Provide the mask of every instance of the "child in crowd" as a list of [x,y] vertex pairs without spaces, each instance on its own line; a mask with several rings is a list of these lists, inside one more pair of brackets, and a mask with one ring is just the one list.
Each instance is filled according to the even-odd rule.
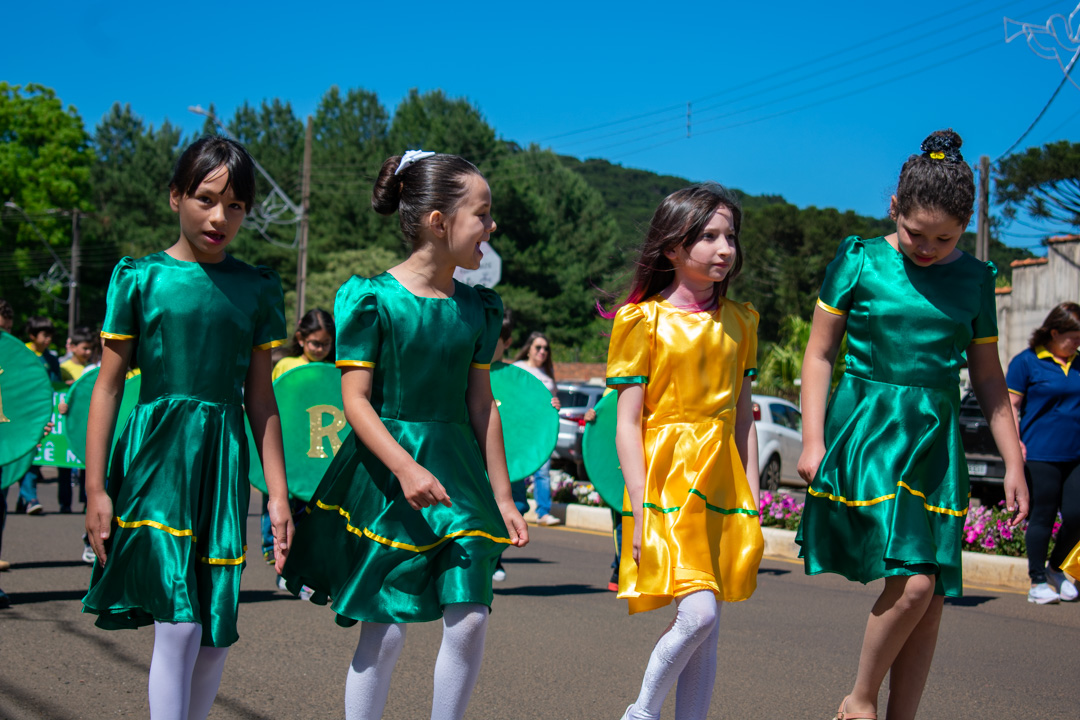
[[[961,536],[968,507],[969,483],[959,426],[959,371],[966,358],[972,384],[1006,466],[1004,489],[1013,527],[1027,515],[1028,504],[1021,453],[997,350],[994,265],[978,261],[956,248],[973,212],[974,175],[960,153],[962,140],[948,129],[931,134],[904,165],[889,209],[898,229],[888,237],[846,239],[828,268],[820,293],[802,369],[803,450],[797,469],[810,486],[797,538],[808,575],[831,571],[864,583],[885,577],[885,585],[868,619],[854,687],[839,706],[838,720],[877,719],[878,690],[889,672],[888,720],[906,720],[916,715],[935,648],[945,596],[962,596]],[[846,331],[848,351],[844,376],[829,400],[833,362]]]
[[[529,335],[521,349],[516,355],[514,365],[525,370],[541,381],[552,395],[552,405],[557,411],[561,407],[557,392],[550,343],[543,333],[535,331]],[[551,462],[549,458],[532,476],[533,495],[536,502],[535,524],[546,526],[558,525],[563,521],[551,514],[551,495],[550,474]]]
[[289,589],[298,593],[304,583],[316,591],[311,601],[324,604],[330,596],[339,625],[363,624],[345,684],[345,717],[349,720],[381,718],[387,699],[391,674],[403,646],[407,623],[443,619],[443,638],[435,668],[432,720],[463,718],[481,666],[492,593],[492,573],[505,546],[525,546],[529,532],[511,497],[498,410],[491,393],[489,369],[503,320],[502,302],[493,290],[467,286],[452,279],[455,267],[478,268],[482,255],[480,246],[495,229],[488,184],[474,165],[457,156],[417,151],[386,159],[375,185],[371,204],[380,215],[398,213],[402,232],[412,251],[404,262],[373,278],[353,277],[337,292],[337,350],[346,418],[352,428],[313,497],[284,573]]
[[[285,341],[281,282],[269,268],[250,266],[225,253],[255,199],[254,163],[242,145],[228,139],[206,136],[183,151],[170,183],[170,206],[179,215],[180,237],[169,249],[138,259],[122,258],[110,281],[103,332],[106,343],[91,402],[87,439],[87,533],[97,559],[83,611],[98,614],[97,626],[112,630],[154,624],[154,647],[148,676],[151,720],[206,719],[216,695],[229,646],[238,639],[236,622],[249,494],[245,410],[263,464],[279,569],[286,559],[292,533],[278,413],[271,385],[270,348]],[[109,457],[115,423],[132,354],[143,371],[140,398]]]
[[658,719],[664,700],[677,681],[676,718],[704,720],[708,713],[716,674],[720,602],[745,600],[753,593],[764,542],[758,521],[757,443],[751,407],[751,381],[756,372],[758,314],[750,306],[726,299],[729,284],[744,262],[739,241],[741,210],[734,195],[720,185],[708,183],[677,191],[665,199],[654,213],[635,271],[629,296],[615,314],[607,365],[607,384],[618,391],[616,446],[625,482],[618,598],[628,599],[631,614],[676,604],[675,619],[654,646],[637,700],[623,714],[625,720]]
[[[59,361],[55,353],[49,349],[55,334],[55,327],[50,319],[40,316],[31,316],[27,321],[24,332],[27,338],[26,347],[35,353],[46,370],[50,381],[55,384],[62,382],[62,378]],[[20,482],[19,497],[16,507],[16,512],[31,515],[42,515],[44,511],[38,499],[37,485],[42,478],[40,467],[35,465],[28,470]],[[68,512],[70,512],[70,474],[67,478],[67,498]],[[63,510],[63,491],[58,489],[60,503]]]

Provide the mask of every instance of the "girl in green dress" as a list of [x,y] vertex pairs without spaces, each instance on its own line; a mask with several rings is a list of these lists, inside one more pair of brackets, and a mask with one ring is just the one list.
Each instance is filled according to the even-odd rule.
[[[1028,512],[1022,460],[997,350],[994,265],[979,261],[956,248],[972,214],[974,195],[973,173],[960,154],[961,138],[951,130],[932,133],[904,165],[890,207],[897,233],[876,239],[847,238],[828,267],[815,313],[802,371],[803,450],[797,470],[810,485],[797,538],[808,575],[831,571],[864,583],[885,577],[885,585],[867,623],[854,689],[842,701],[836,719],[877,718],[878,693],[886,673],[890,673],[888,720],[915,718],[934,651],[945,596],[961,596],[961,534],[968,509],[968,476],[958,426],[959,371],[966,358],[971,380],[1006,465],[1005,492],[1014,527]],[[833,363],[845,331],[848,339],[845,374],[829,401]]]
[[[97,559],[83,611],[98,614],[97,625],[110,630],[154,624],[155,638],[149,678],[149,711],[153,720],[205,718],[214,702],[229,645],[237,640],[236,620],[249,496],[245,410],[263,463],[279,570],[284,563],[292,533],[277,405],[272,391],[270,348],[285,342],[281,284],[273,270],[247,265],[225,253],[254,201],[254,163],[241,145],[229,139],[206,137],[182,153],[170,185],[170,204],[180,219],[180,237],[169,249],[135,260],[123,257],[115,269],[109,287],[101,366],[92,397],[87,431],[86,530]],[[113,447],[113,434],[129,362],[134,356],[143,374],[139,401]]]
[[525,546],[528,530],[512,500],[499,417],[490,386],[489,367],[502,327],[503,305],[494,291],[462,284],[452,279],[456,267],[478,268],[482,255],[480,246],[494,230],[489,186],[474,165],[457,156],[414,151],[386,160],[373,191],[372,206],[381,214],[399,213],[401,229],[413,252],[404,262],[373,278],[353,276],[336,295],[337,366],[341,368],[344,411],[353,432],[346,438],[314,494],[283,575],[294,594],[305,584],[314,590],[312,602],[325,604],[330,597],[340,625],[364,624],[346,679],[345,714],[348,719],[381,717],[388,696],[390,676],[403,646],[406,623],[444,619],[443,640],[435,667],[432,719],[462,718],[479,673],[492,594],[492,575],[501,552],[509,545]]

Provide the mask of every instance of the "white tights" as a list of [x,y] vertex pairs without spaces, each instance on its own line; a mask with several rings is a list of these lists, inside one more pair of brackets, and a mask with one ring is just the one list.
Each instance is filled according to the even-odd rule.
[[[444,610],[444,633],[435,668],[432,720],[459,720],[463,717],[477,679],[482,661],[489,609],[483,604],[460,603],[446,606]],[[360,637],[346,680],[345,705],[345,720],[377,720],[381,717],[387,700],[391,674],[403,647],[407,627],[403,624],[388,624],[363,622]]]
[[171,623],[155,622],[155,638],[149,676],[149,704],[151,720],[206,720],[218,690],[227,654],[228,648],[201,647],[202,627],[199,623]]
[[677,680],[675,720],[704,720],[707,716],[715,681],[720,607],[712,591],[699,591],[677,599],[677,614],[672,623],[658,641],[648,663],[639,696],[623,717],[627,720],[659,720],[663,702]]

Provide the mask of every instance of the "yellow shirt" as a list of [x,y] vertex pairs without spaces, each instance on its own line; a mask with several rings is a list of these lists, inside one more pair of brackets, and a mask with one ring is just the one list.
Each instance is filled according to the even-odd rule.
[[86,366],[79,363],[76,359],[72,358],[60,364],[61,374],[62,379],[66,382],[72,382],[79,379],[83,373]]
[[284,373],[297,367],[308,364],[311,361],[304,355],[292,357],[285,357],[276,364],[272,372],[272,381],[275,381]]

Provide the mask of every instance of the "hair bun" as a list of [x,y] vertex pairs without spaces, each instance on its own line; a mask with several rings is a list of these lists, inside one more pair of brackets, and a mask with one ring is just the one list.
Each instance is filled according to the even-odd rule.
[[391,215],[398,210],[401,197],[401,178],[394,174],[403,156],[398,155],[389,157],[383,164],[373,189],[371,201],[373,209],[377,212],[384,215]]
[[952,162],[963,162],[963,155],[959,152],[963,142],[960,136],[951,129],[935,131],[921,143],[921,149],[925,156],[932,157],[936,154],[944,156],[933,159],[942,159]]

